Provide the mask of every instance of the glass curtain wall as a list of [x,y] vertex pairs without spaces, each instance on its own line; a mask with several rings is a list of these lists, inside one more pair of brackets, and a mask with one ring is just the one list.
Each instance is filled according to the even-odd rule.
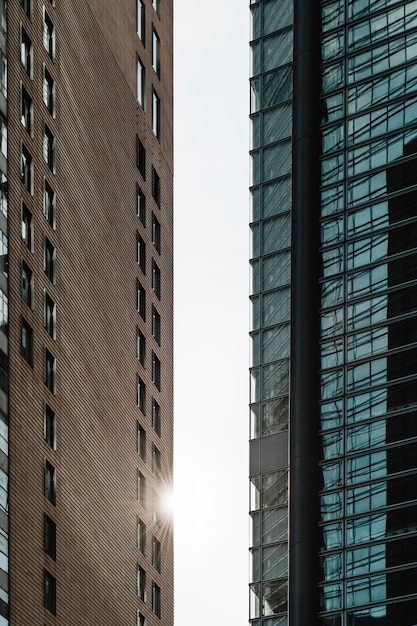
[[321,296],[321,539],[321,625],[326,626],[411,626],[416,623],[417,609],[417,117],[417,2],[385,0],[321,0],[322,29],[321,36],[322,61],[321,248],[322,263]]

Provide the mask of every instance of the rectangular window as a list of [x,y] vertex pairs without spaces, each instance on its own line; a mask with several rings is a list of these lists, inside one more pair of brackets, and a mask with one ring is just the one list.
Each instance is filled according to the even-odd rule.
[[152,447],[152,470],[154,475],[159,476],[161,469],[161,454],[159,449],[153,444]]
[[54,505],[56,504],[56,470],[48,460],[45,460],[44,488],[44,494],[47,499]]
[[54,172],[55,164],[55,139],[51,131],[45,123],[44,127],[43,146],[43,157],[45,162],[48,166],[52,172]]
[[146,273],[146,245],[144,240],[138,232],[137,233],[137,262],[139,266],[144,274]]
[[160,208],[161,202],[161,187],[160,178],[154,167],[152,165],[152,195],[158,207]]
[[138,454],[142,459],[144,462],[146,459],[146,432],[139,422],[137,420],[137,452]]
[[33,106],[32,99],[26,90],[22,85],[21,92],[21,122],[30,136],[32,136],[33,118]]
[[146,291],[138,279],[137,282],[137,309],[140,315],[145,322],[146,320]]
[[155,247],[159,254],[161,253],[161,225],[159,221],[156,217],[154,213],[152,213],[152,241]]
[[159,15],[159,0],[152,0],[152,5],[157,14]]
[[137,613],[137,626],[146,626],[147,623],[146,620],[145,616],[139,611]]
[[138,500],[143,507],[146,508],[146,480],[143,474],[139,471],[138,472]]
[[56,389],[56,360],[54,356],[50,353],[48,349],[45,349],[44,377],[44,382],[47,388],[54,394]]
[[7,334],[8,330],[8,298],[6,294],[0,289],[0,330],[6,334]]
[[0,89],[4,96],[7,98],[7,60],[6,56],[2,53],[0,51]]
[[44,573],[44,607],[48,610],[54,615],[56,615],[56,581],[55,577],[45,570]]
[[158,436],[160,436],[161,432],[161,408],[157,401],[153,398],[152,405],[152,427]]
[[161,124],[161,102],[159,96],[153,88],[152,95],[152,126],[153,132],[157,139],[160,140]]
[[22,298],[30,308],[32,308],[33,302],[33,273],[29,266],[22,260],[22,273],[21,290],[21,294]]
[[49,184],[45,178],[44,180],[44,200],[43,207],[44,215],[47,221],[53,229],[56,226],[55,221],[55,192]]
[[138,56],[137,63],[137,98],[140,106],[145,110],[145,75],[146,77],[145,71],[145,67]]
[[22,144],[21,159],[21,180],[23,184],[29,192],[32,195],[33,167],[33,159],[30,153],[26,147]]
[[152,539],[152,564],[155,569],[159,572],[161,572],[161,544],[154,536]]
[[55,84],[53,79],[46,67],[44,67],[43,92],[43,100],[48,110],[53,117],[55,113]]
[[27,207],[23,202],[22,205],[22,239],[28,249],[32,252],[33,250],[33,217],[31,213]]
[[160,510],[159,499],[157,494],[154,490],[152,496],[152,516],[153,522],[158,526],[162,525],[161,524],[161,519]]
[[54,60],[55,54],[55,31],[53,23],[48,14],[44,10],[43,38],[43,44],[45,49],[52,60]]
[[153,28],[152,39],[152,66],[154,70],[158,77],[160,77],[160,39],[154,28]]
[[32,0],[20,0],[20,2],[21,6],[26,14],[31,21],[32,17]]
[[4,173],[0,169],[0,210],[2,214],[6,217],[8,216],[8,182],[7,178]]
[[146,526],[143,521],[139,518],[137,525],[137,546],[140,552],[144,555],[146,555]]
[[152,334],[159,346],[161,343],[161,319],[160,315],[154,306],[152,304]]
[[55,340],[56,316],[56,306],[54,302],[50,296],[45,292],[44,313],[44,325],[45,329],[50,336]]
[[146,180],[146,151],[144,145],[138,136],[136,138],[136,164],[138,169],[141,174],[143,179]]
[[7,31],[7,0],[1,0],[0,5],[0,26],[1,30],[5,35]]
[[137,215],[144,226],[146,226],[146,197],[141,189],[138,184],[137,187]]
[[161,300],[161,273],[160,269],[156,263],[154,259],[152,259],[152,288],[159,300],[160,298]]
[[55,273],[56,253],[55,249],[51,242],[45,237],[44,246],[44,270],[46,275],[53,284],[55,283]]
[[46,553],[54,560],[56,560],[56,525],[54,521],[45,514],[44,517],[44,549]]
[[146,386],[143,380],[138,376],[137,381],[137,405],[140,409],[144,416],[145,414],[146,416]]
[[31,40],[25,30],[22,27],[21,32],[21,62],[26,72],[31,79],[32,77],[32,44]]
[[52,449],[56,450],[56,416],[54,411],[45,403],[44,418],[44,439]]
[[7,122],[5,118],[0,113],[0,150],[3,155],[7,158]]
[[137,0],[137,33],[139,38],[145,46],[145,26],[146,22],[145,5],[143,0]]
[[159,359],[153,351],[152,353],[152,380],[157,389],[160,390],[161,388],[161,363]]
[[146,600],[146,573],[144,569],[140,566],[138,564],[137,569],[137,594],[140,599],[145,602]]
[[8,258],[8,238],[6,234],[0,229],[0,272],[1,270],[6,277],[8,274],[9,263]]
[[153,581],[152,588],[152,610],[155,615],[159,618],[161,617],[161,588],[154,582]]
[[137,357],[142,366],[145,367],[146,351],[146,340],[145,336],[137,326]]
[[34,341],[34,335],[33,330],[26,320],[22,318],[21,337],[21,354],[32,368],[33,367]]

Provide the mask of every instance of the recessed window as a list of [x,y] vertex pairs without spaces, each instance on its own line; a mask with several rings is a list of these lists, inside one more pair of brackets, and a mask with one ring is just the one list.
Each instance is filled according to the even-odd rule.
[[45,403],[44,418],[44,438],[50,447],[55,450],[56,446],[56,416],[54,411]]
[[157,14],[159,14],[159,0],[152,0],[152,5]]
[[21,336],[21,353],[25,360],[33,367],[34,343],[34,335],[32,327],[28,323],[25,319],[22,319]]
[[161,225],[159,221],[156,217],[154,213],[152,213],[152,241],[155,247],[159,254],[161,253]]
[[158,139],[160,139],[161,123],[161,102],[159,96],[153,88],[152,95],[152,126],[153,132]]
[[54,356],[50,353],[48,349],[45,349],[44,377],[44,382],[46,386],[51,392],[55,394],[56,386],[56,360]]
[[8,330],[8,298],[6,294],[0,289],[0,330],[6,334],[7,334]]
[[21,94],[21,122],[30,136],[32,135],[33,119],[33,106],[32,99],[26,89],[22,85]]
[[159,499],[157,494],[154,490],[152,496],[152,516],[153,522],[158,526],[162,525],[161,524],[161,520],[160,509]]
[[139,266],[144,274],[146,273],[146,245],[144,240],[138,232],[137,233],[137,262]]
[[140,105],[145,110],[145,78],[146,74],[145,71],[145,67],[138,56],[137,63],[137,98]]
[[147,624],[145,616],[139,611],[137,613],[137,626],[146,626]]
[[137,525],[137,546],[140,552],[144,555],[146,555],[146,526],[143,521],[139,518]]
[[7,31],[7,1],[5,0],[1,0],[0,5],[0,26],[1,30],[5,35]]
[[146,573],[144,569],[140,566],[138,564],[137,569],[137,594],[140,599],[145,602],[146,600]]
[[45,514],[44,517],[44,549],[46,553],[54,560],[56,560],[56,525],[54,521],[50,517]]
[[146,432],[145,430],[139,422],[137,422],[137,452],[140,457],[145,461],[146,459]]
[[138,500],[142,506],[146,508],[146,480],[143,474],[139,471],[138,472]]
[[43,157],[45,162],[53,173],[54,170],[55,162],[55,139],[53,133],[45,123],[44,127],[43,146]]
[[5,118],[0,113],[0,150],[3,155],[7,158],[7,122]]
[[4,54],[0,52],[0,89],[4,96],[7,97],[7,58]]
[[43,92],[43,100],[49,112],[54,116],[55,110],[55,84],[53,79],[46,67],[44,67]]
[[146,226],[146,197],[139,185],[137,185],[137,215],[144,226]]
[[138,136],[136,138],[136,165],[144,180],[146,180],[146,151],[144,145]]
[[153,28],[152,39],[152,65],[154,70],[158,77],[160,77],[160,39],[154,28]]
[[5,276],[9,275],[8,274],[9,263],[8,258],[8,238],[6,234],[0,229],[0,269]]
[[159,475],[161,471],[161,454],[159,449],[153,444],[152,447],[152,470],[154,475],[159,476]]
[[160,207],[161,203],[161,187],[160,178],[154,167],[152,167],[152,195],[158,207]]
[[160,269],[156,263],[154,259],[152,259],[152,288],[159,300],[161,297],[161,273]]
[[152,304],[152,334],[159,346],[161,343],[161,319],[160,315],[154,306]]
[[32,214],[24,203],[22,203],[22,224],[21,222],[22,230],[22,239],[25,244],[30,251],[34,250],[33,249],[33,218]]
[[145,416],[146,412],[146,386],[143,380],[138,375],[137,382],[137,405],[140,409]]
[[44,573],[44,607],[48,610],[54,615],[56,615],[56,581],[55,577],[45,570]]
[[30,193],[32,193],[33,169],[33,159],[30,153],[24,145],[22,145],[21,160],[21,180],[23,184]]
[[6,176],[0,169],[0,210],[2,214],[6,217],[8,216],[8,181]]
[[139,38],[145,46],[145,28],[146,22],[145,5],[143,0],[137,0],[137,33]]
[[161,572],[161,544],[154,536],[152,539],[152,564],[155,569],[159,572]]
[[54,25],[48,14],[44,10],[43,38],[43,44],[45,49],[52,60],[54,60],[55,54],[55,30]]
[[56,201],[55,196],[55,192],[46,180],[44,178],[44,198],[43,209],[45,218],[52,228],[55,228],[55,205]]
[[44,494],[47,499],[54,505],[56,504],[56,470],[48,460],[45,460],[44,488]]
[[145,336],[139,328],[137,328],[137,357],[142,366],[145,367],[146,351],[146,340]]
[[153,351],[152,353],[152,380],[157,389],[160,390],[161,388],[161,363],[159,359]]
[[138,279],[137,282],[137,309],[140,315],[145,322],[146,320],[146,291]]
[[50,336],[55,340],[56,316],[56,307],[55,303],[49,295],[49,294],[45,292],[44,311],[44,325],[45,329]]
[[32,17],[32,0],[20,0],[20,2],[21,6],[26,14],[31,21]]
[[152,407],[152,427],[158,436],[160,436],[161,432],[161,408],[157,401],[153,398]]
[[46,275],[53,284],[55,281],[55,273],[56,253],[55,249],[51,242],[45,237],[44,248],[44,270]]
[[32,308],[33,302],[33,273],[30,267],[25,263],[27,262],[22,261],[22,271],[21,290],[21,294],[22,298],[30,308]]
[[25,30],[22,27],[21,32],[21,62],[26,72],[31,79],[32,76],[32,42]]
[[161,617],[161,589],[154,581],[152,584],[152,610],[155,615],[159,618]]

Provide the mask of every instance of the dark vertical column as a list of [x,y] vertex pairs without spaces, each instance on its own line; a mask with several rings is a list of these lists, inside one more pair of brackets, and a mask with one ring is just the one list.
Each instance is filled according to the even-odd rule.
[[315,0],[294,0],[294,84],[293,107],[293,206],[292,229],[292,309],[290,459],[290,519],[289,622],[291,626],[317,626],[318,598],[318,476],[319,380],[319,313],[320,299],[318,278],[320,274],[319,251],[319,193],[320,175],[319,162],[320,146],[319,142],[320,44],[320,11]]

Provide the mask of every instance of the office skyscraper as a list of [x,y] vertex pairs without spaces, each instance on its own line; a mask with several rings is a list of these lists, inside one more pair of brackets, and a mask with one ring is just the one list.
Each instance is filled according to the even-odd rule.
[[412,626],[417,623],[417,112],[417,3],[413,1],[369,0],[265,0],[251,2],[252,40],[251,116],[252,120],[252,326],[250,470],[251,482],[251,622],[253,626]]
[[172,525],[162,506],[163,494],[171,487],[173,430],[172,402],[172,0],[0,0],[0,315],[0,625],[173,626],[173,562]]

